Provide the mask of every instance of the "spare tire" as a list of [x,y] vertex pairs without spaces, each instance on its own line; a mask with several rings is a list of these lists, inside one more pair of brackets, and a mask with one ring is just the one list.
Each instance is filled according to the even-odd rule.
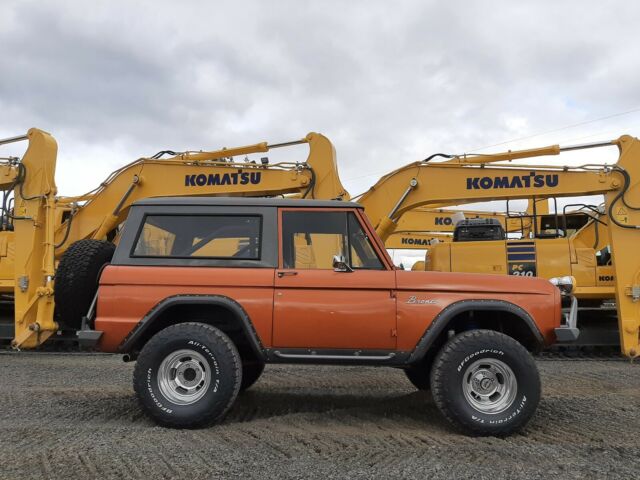
[[75,242],[66,250],[61,259],[55,275],[55,287],[54,294],[56,319],[60,324],[63,330],[76,330],[81,327],[82,317],[86,315],[96,293],[100,274],[104,266],[110,262],[114,254],[115,246],[110,242],[86,239]]

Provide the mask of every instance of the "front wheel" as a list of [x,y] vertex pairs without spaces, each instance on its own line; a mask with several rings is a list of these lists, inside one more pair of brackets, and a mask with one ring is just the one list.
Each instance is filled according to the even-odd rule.
[[458,335],[449,340],[438,354],[432,367],[431,382],[432,393],[436,405],[449,421],[469,432],[478,435],[506,435],[521,429],[532,417],[539,403],[541,387],[539,374],[532,356],[522,345],[512,338],[501,333],[488,330],[473,330]]
[[209,325],[197,323],[184,323],[168,327],[153,336],[145,345],[139,355],[134,372],[134,388],[140,403],[145,412],[161,425],[176,428],[194,428],[205,427],[221,420],[236,399],[242,380],[242,371],[241,360],[236,348],[227,335],[218,329]]

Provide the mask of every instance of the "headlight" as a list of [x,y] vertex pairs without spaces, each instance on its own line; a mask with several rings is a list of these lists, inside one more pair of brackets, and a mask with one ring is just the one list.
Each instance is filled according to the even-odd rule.
[[562,295],[570,295],[573,291],[575,287],[575,278],[571,276],[565,276],[561,277],[555,277],[548,280],[554,285],[560,289]]

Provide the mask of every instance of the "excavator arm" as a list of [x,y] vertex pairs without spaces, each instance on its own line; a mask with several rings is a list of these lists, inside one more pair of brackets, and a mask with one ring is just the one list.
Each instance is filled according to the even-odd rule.
[[8,139],[1,143],[11,143],[28,139],[29,144],[20,164],[16,166],[19,175],[7,186],[13,189],[15,204],[11,215],[14,227],[15,263],[14,273],[15,331],[14,345],[19,345],[25,348],[32,348],[42,343],[59,328],[53,318],[54,303],[53,299],[54,257],[54,236],[56,201],[55,171],[57,152],[57,143],[51,135],[38,129],[30,129],[25,136]]
[[[621,185],[622,177],[606,168],[585,166],[572,168],[532,165],[502,166],[483,166],[471,164],[428,164],[414,163],[384,177],[359,199],[383,241],[396,229],[397,223],[404,213],[421,206],[451,205],[509,199],[590,195],[617,190]],[[388,205],[396,205],[390,210],[386,209]]]

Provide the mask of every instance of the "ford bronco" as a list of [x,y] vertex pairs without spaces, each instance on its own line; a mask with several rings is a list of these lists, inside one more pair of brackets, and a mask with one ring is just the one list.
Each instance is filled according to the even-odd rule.
[[266,363],[285,363],[384,366],[402,369],[416,389],[431,391],[436,406],[449,421],[469,433],[479,435],[505,435],[522,428],[533,415],[541,394],[540,378],[531,352],[555,341],[562,331],[561,290],[547,280],[490,275],[403,271],[396,268],[359,204],[350,202],[212,197],[208,198],[155,198],[134,204],[114,253],[112,244],[88,239],[75,243],[65,255],[100,259],[94,268],[99,280],[97,299],[83,322],[80,339],[96,342],[102,351],[122,353],[127,361],[135,361],[134,388],[143,410],[163,426],[182,428],[204,427],[221,420],[239,394],[259,379]]

